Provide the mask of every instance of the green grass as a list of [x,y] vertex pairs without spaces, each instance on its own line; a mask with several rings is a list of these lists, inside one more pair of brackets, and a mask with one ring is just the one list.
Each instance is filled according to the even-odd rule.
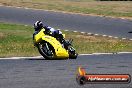
[[88,0],[0,0],[0,4],[12,6],[16,6],[25,7],[41,9],[50,10],[64,11],[68,12],[79,13],[89,14],[96,15],[111,16],[120,17],[124,17],[131,18],[132,16],[132,5],[131,1],[104,1]]
[[73,35],[75,36],[71,38],[74,38],[74,45],[79,53],[101,53],[99,52],[106,53],[111,53],[109,52],[113,53],[115,52],[130,51],[131,53],[132,49],[131,47],[132,45],[132,41],[124,40],[110,38],[106,37],[98,36],[99,37],[95,36],[89,36],[84,34],[84,35],[79,34],[77,35]]
[[32,27],[26,27],[22,25],[5,24],[1,23],[0,26],[0,57],[11,56],[32,56],[36,55],[37,52],[36,51],[33,47],[32,42],[32,31],[33,33]]
[[[40,55],[37,50],[38,49],[34,48],[32,40],[33,28],[30,26],[19,25],[13,24],[0,23],[0,57],[4,57],[19,56],[33,56]],[[107,52],[111,52],[128,51],[132,52],[132,41],[126,40],[122,40],[109,38],[105,37],[97,36],[89,36],[85,34],[70,32],[66,32],[64,31],[62,32],[66,34],[66,39],[72,38],[74,39],[73,44],[73,45],[78,53],[88,53]]]

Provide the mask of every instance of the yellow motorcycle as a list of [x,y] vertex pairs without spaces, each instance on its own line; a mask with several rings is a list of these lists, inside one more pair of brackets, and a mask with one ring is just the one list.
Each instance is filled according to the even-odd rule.
[[[35,35],[34,40],[37,45],[38,50],[41,55],[46,59],[69,59],[67,58],[72,59],[76,59],[78,55],[75,50],[71,44],[71,41],[67,41],[69,40],[66,41],[70,44],[68,44],[66,49],[64,46],[64,44],[60,43],[61,42],[52,36],[48,35],[45,33],[45,29],[41,29],[41,31],[39,33]],[[65,34],[63,34],[63,37],[65,37]]]

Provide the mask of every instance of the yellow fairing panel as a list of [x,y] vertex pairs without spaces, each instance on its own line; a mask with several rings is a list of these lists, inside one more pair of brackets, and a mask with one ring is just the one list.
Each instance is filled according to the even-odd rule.
[[37,43],[41,41],[43,36],[45,36],[44,32],[45,30],[46,29],[42,29],[39,33],[35,35],[35,42],[37,42]]
[[51,36],[45,35],[47,36],[43,36],[42,39],[43,40],[47,41],[48,42],[54,47],[56,54],[56,58],[68,58],[69,56],[68,51],[66,51],[66,49],[62,47],[62,46],[59,41],[55,40],[57,39]]
[[39,33],[35,35],[35,42],[39,43],[40,42],[43,40],[48,42],[49,43],[54,47],[56,55],[56,58],[68,58],[69,56],[68,51],[64,48],[62,46],[59,41],[55,40],[57,39],[51,36],[45,35],[44,33],[45,29],[42,29]]

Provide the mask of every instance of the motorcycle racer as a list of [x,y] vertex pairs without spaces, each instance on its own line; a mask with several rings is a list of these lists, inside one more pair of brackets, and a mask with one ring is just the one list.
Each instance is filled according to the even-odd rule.
[[34,40],[36,34],[38,34],[41,30],[42,29],[44,28],[45,30],[45,34],[55,37],[56,39],[60,41],[60,43],[63,43],[65,48],[68,48],[66,46],[69,44],[65,41],[61,31],[57,30],[56,30],[53,28],[49,26],[44,26],[42,22],[43,21],[36,21],[34,24],[34,28],[35,32],[33,34],[33,40],[34,46],[38,46],[37,45]]

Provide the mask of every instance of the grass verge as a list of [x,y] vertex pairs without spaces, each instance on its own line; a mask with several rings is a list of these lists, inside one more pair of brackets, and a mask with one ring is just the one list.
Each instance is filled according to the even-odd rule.
[[96,15],[110,16],[121,17],[130,17],[131,19],[132,15],[132,3],[129,1],[104,1],[88,0],[0,0],[0,4],[8,6],[16,6],[25,7],[41,9],[50,10],[65,11],[69,12],[80,13]]
[[[19,25],[13,24],[0,23],[0,57],[4,57],[19,56],[34,56],[39,55],[39,54],[36,48],[34,48],[32,41],[33,28],[30,26]],[[100,52],[104,53],[113,52],[127,51],[131,52],[132,50],[132,41],[127,40],[123,40],[110,38],[98,36],[90,36],[85,34],[70,32],[61,31],[66,34],[66,39],[72,38],[74,39],[73,44],[73,45],[76,49],[78,53],[96,53]]]

